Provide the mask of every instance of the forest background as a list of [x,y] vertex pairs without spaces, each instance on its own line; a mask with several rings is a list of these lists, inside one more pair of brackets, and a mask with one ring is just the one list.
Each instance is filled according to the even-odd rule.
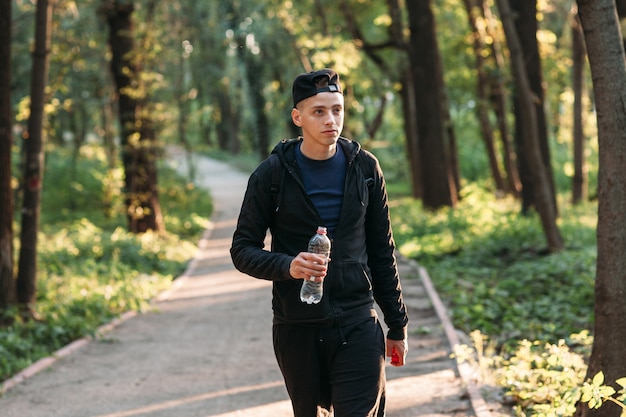
[[[192,186],[194,171],[186,179],[176,178],[160,161],[161,151],[168,143],[227,159],[250,171],[280,139],[298,135],[289,118],[291,81],[299,73],[321,67],[334,67],[341,75],[346,97],[345,136],[356,139],[380,158],[389,188],[395,235],[400,251],[426,267],[452,311],[455,325],[469,334],[467,351],[456,352],[484,371],[484,383],[502,387],[501,401],[516,415],[600,415],[598,410],[576,404],[595,387],[591,405],[600,405],[613,394],[600,378],[585,386],[582,381],[602,371],[623,402],[623,386],[614,382],[626,374],[620,355],[626,335],[623,301],[626,269],[619,259],[624,249],[624,131],[618,123],[623,112],[601,113],[599,109],[617,108],[626,77],[618,13],[626,9],[620,0],[578,1],[559,0],[521,1],[444,0],[415,2],[350,0],[195,2],[170,2],[107,0],[3,1],[1,31],[11,42],[0,52],[2,100],[0,182],[2,241],[0,368],[2,379],[128,309],[141,309],[181,271],[210,214],[210,200]],[[620,406],[608,403],[601,415],[620,415]],[[596,319],[600,305],[604,320]]]

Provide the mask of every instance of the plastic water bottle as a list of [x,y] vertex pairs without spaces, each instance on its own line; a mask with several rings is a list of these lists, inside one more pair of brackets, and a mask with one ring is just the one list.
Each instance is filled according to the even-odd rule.
[[[327,231],[326,227],[319,226],[315,235],[310,240],[308,246],[308,252],[324,255],[327,259],[330,255],[331,243],[327,235]],[[310,304],[316,304],[321,301],[323,294],[323,282],[315,282],[308,280],[303,280],[303,282],[300,294],[301,301]]]

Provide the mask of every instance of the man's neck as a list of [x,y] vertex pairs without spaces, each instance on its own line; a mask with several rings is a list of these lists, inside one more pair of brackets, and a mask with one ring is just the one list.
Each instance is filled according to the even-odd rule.
[[303,141],[300,148],[303,155],[308,158],[314,160],[324,160],[332,158],[336,152],[337,143],[332,145],[324,146],[320,145],[310,146],[306,146],[308,145],[306,141]]

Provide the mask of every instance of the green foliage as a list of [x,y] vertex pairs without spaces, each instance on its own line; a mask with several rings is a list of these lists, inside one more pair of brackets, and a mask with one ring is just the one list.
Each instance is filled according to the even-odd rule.
[[497,383],[504,388],[510,401],[515,404],[513,408],[517,416],[555,417],[560,416],[573,415],[579,395],[578,388],[584,379],[587,367],[585,360],[590,351],[592,340],[587,333],[574,334],[567,340],[561,340],[554,344],[529,341],[525,340],[521,341],[511,355],[505,358],[496,356],[492,365]]
[[495,385],[501,387],[503,403],[511,406],[511,413],[519,417],[531,416],[538,417],[560,417],[573,415],[580,396],[580,388],[586,372],[585,358],[590,354],[592,340],[587,331],[572,335],[566,340],[560,340],[554,344],[522,340],[506,356],[494,354],[493,345],[480,331],[475,331],[470,334],[473,346],[460,345],[455,348],[454,357],[461,362],[467,362],[481,373],[484,385]]
[[593,205],[563,208],[560,227],[567,243],[566,251],[550,255],[543,247],[543,237],[539,219],[534,215],[524,216],[516,212],[516,202],[508,199],[496,200],[477,187],[467,186],[458,209],[453,210],[443,209],[433,213],[426,212],[415,202],[404,200],[394,207],[393,218],[399,221],[394,226],[394,233],[401,252],[417,260],[428,269],[444,298],[450,302],[455,326],[469,332],[477,329],[493,338],[502,346],[524,339],[555,342],[588,327],[592,320],[593,284],[595,268],[595,213]]
[[[149,308],[149,301],[160,292],[168,288],[174,278],[182,273],[187,263],[195,254],[197,241],[207,226],[212,206],[207,194],[186,184],[170,170],[161,168],[160,198],[168,233],[159,234],[149,233],[137,235],[126,232],[123,226],[126,220],[122,210],[112,211],[107,217],[103,203],[107,166],[103,152],[99,147],[85,146],[74,168],[70,163],[69,152],[63,149],[52,149],[47,156],[48,164],[44,181],[41,230],[38,246],[39,265],[38,270],[36,310],[38,321],[24,321],[16,314],[16,321],[9,327],[0,329],[0,380],[7,378],[35,361],[74,340],[87,335],[94,335],[98,327],[126,311],[142,311]],[[73,169],[82,174],[68,182]],[[121,208],[122,204],[118,201],[113,207]]]
[[621,407],[623,411],[621,415],[622,417],[626,416],[626,377],[617,380],[614,382],[622,388],[618,392],[611,386],[604,383],[604,372],[599,372],[589,381],[585,382],[581,390],[581,402],[586,403],[592,409],[597,409],[607,402],[611,402]]
[[391,205],[394,236],[401,253],[416,260],[427,269],[442,298],[448,302],[455,326],[468,333],[477,332],[482,337],[474,337],[474,348],[479,354],[481,367],[493,382],[503,389],[518,416],[554,417],[567,415],[576,402],[576,387],[582,386],[586,361],[592,340],[588,335],[593,319],[593,297],[596,252],[595,239],[596,207],[590,203],[575,207],[561,204],[560,226],[567,248],[561,252],[550,254],[546,249],[539,219],[534,215],[524,216],[518,213],[518,202],[511,199],[497,199],[476,185],[466,186],[457,210],[444,209],[434,212],[424,211],[418,202],[407,199],[396,200]]

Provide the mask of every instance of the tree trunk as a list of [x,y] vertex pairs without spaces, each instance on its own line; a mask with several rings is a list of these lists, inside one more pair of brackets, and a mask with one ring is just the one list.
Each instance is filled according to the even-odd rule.
[[12,123],[11,100],[11,56],[12,0],[0,0],[0,38],[4,40],[0,45],[0,201],[3,201],[0,205],[0,326],[9,318],[4,316],[8,308],[16,303],[16,294],[15,279],[13,273],[13,193],[11,185],[12,178],[11,173]]
[[485,61],[483,54],[486,47],[480,30],[477,22],[478,17],[481,13],[481,9],[476,0],[464,0],[464,4],[466,8],[472,37],[472,44],[475,60],[477,80],[477,113],[480,129],[487,153],[491,175],[493,179],[496,190],[502,193],[507,192],[500,170],[496,151],[492,125],[489,117],[488,80],[484,67]]
[[517,92],[521,106],[520,110],[521,122],[526,128],[527,137],[525,141],[527,162],[532,175],[535,194],[534,198],[535,206],[540,217],[547,242],[550,251],[558,251],[564,248],[563,241],[556,223],[556,214],[549,177],[544,166],[541,152],[539,126],[537,116],[537,108],[533,99],[533,93],[526,73],[522,51],[509,7],[508,0],[497,0],[497,4],[500,11],[502,23],[504,28],[511,56],[511,63]]
[[216,91],[219,110],[219,120],[217,124],[217,136],[219,149],[222,150],[229,151],[236,154],[240,152],[240,149],[238,137],[238,126],[239,120],[237,114],[233,110],[233,105],[230,97],[224,86],[220,85]]
[[[243,74],[233,82],[239,83],[238,89],[244,90],[244,83],[248,83],[249,93],[249,98],[253,108],[252,113],[255,128],[254,137],[251,141],[261,160],[266,158],[269,154],[269,131],[267,117],[265,113],[266,103],[263,93],[266,81],[257,66],[256,57],[250,56],[244,33],[239,27],[240,23],[244,18],[239,5],[232,2],[223,2],[222,6],[229,20],[227,25],[236,34],[233,39],[238,43],[238,64],[243,64]],[[230,115],[227,126],[228,144],[230,152],[237,153],[241,152],[242,144],[240,138],[236,133],[241,120],[241,111],[237,110],[241,101],[241,97],[237,97],[233,102],[233,96],[228,94]]]
[[571,26],[572,40],[572,75],[574,102],[573,105],[573,132],[574,162],[574,171],[572,187],[572,203],[577,204],[586,198],[587,192],[587,176],[584,152],[585,148],[583,110],[582,105],[584,86],[584,78],[585,48],[583,35],[576,9],[571,17],[572,27]]
[[408,2],[407,7],[409,15],[410,35],[410,60],[413,71],[416,109],[417,134],[419,138],[422,174],[424,180],[423,189],[423,206],[429,209],[436,209],[444,206],[455,207],[457,200],[457,192],[449,156],[450,149],[446,149],[445,117],[443,107],[444,94],[441,90],[442,71],[436,36],[434,16],[432,12],[430,1]]
[[109,42],[112,53],[111,68],[118,94],[118,112],[121,134],[122,154],[125,176],[125,198],[129,232],[142,233],[149,230],[156,231],[165,230],[158,197],[157,180],[155,133],[152,121],[146,107],[147,103],[145,89],[140,79],[140,71],[137,54],[134,46],[132,14],[134,10],[134,3],[118,0],[104,5],[103,10],[106,14],[109,27]]
[[[541,154],[541,158],[551,191],[550,195],[555,213],[558,213],[555,188],[551,164],[544,104],[544,93],[541,63],[536,35],[537,31],[537,13],[536,0],[508,0],[515,17],[513,20],[519,40],[529,85],[533,94],[533,104],[536,108],[537,132]],[[526,130],[530,127],[524,123],[520,114],[516,111],[516,141],[518,145],[520,176],[522,180],[522,206],[524,211],[537,204],[536,200],[538,193],[536,189],[538,185],[534,183],[535,175],[525,153],[534,152],[526,142],[529,135]],[[515,96],[516,110],[520,110],[524,107],[523,98]]]
[[255,127],[256,149],[261,160],[267,158],[270,152],[269,127],[269,121],[265,110],[267,107],[267,102],[263,92],[265,80],[262,75],[263,69],[263,62],[259,61],[260,57],[253,55],[251,51],[247,49],[240,51],[240,56],[246,68],[246,77],[250,90],[250,98],[253,104],[253,115],[255,123]]
[[406,138],[406,143],[407,155],[410,167],[412,191],[412,197],[416,199],[422,199],[423,195],[423,183],[422,170],[420,164],[421,159],[420,154],[419,138],[417,134],[417,124],[415,116],[416,113],[415,106],[416,101],[415,96],[415,89],[413,86],[414,77],[410,68],[406,72],[405,77],[402,83],[401,93],[404,122],[404,130]]
[[106,218],[110,218],[113,213],[113,199],[114,195],[117,191],[113,185],[112,177],[113,177],[117,159],[117,148],[115,142],[114,122],[115,120],[114,101],[110,96],[108,89],[102,87],[97,89],[96,94],[100,102],[100,122],[102,126],[102,133],[105,151],[107,158],[107,173],[103,191],[103,211]]
[[491,49],[491,53],[493,57],[496,71],[490,75],[489,79],[490,101],[496,116],[497,124],[500,135],[500,139],[502,143],[504,168],[507,174],[507,181],[509,190],[517,197],[520,195],[522,187],[519,174],[517,160],[517,155],[514,148],[507,119],[507,106],[508,100],[502,74],[504,73],[505,61],[500,43],[496,34],[496,23],[490,7],[484,0],[479,0],[482,6],[482,12],[486,22],[486,26],[487,36],[492,38]]
[[33,64],[31,76],[31,93],[30,116],[28,122],[28,131],[24,146],[25,152],[25,159],[23,177],[23,195],[19,259],[18,263],[17,290],[17,299],[25,315],[34,316],[33,305],[35,301],[37,270],[37,237],[39,229],[40,205],[40,199],[44,168],[44,154],[43,147],[44,137],[43,130],[45,95],[45,91],[48,75],[51,38],[51,24],[53,3],[46,0],[39,0],[36,7],[35,24],[35,45],[33,53]]
[[[586,376],[591,377],[600,371],[604,372],[606,382],[618,389],[614,380],[626,376],[626,362],[624,358],[624,342],[626,338],[626,267],[626,181],[626,116],[624,110],[624,98],[626,94],[626,70],[624,50],[613,0],[578,0],[579,14],[583,30],[593,83],[593,88],[597,112],[599,155],[598,191],[597,256],[596,266],[594,342]],[[576,416],[587,417],[619,417],[622,409],[611,403],[606,403],[600,409],[590,410],[587,405],[579,404]]]
[[[400,92],[402,104],[407,157],[409,163],[412,197],[416,199],[422,199],[423,195],[423,182],[422,171],[420,162],[419,139],[417,131],[416,108],[416,103],[413,72],[411,66],[409,65],[400,69],[399,74],[399,82],[401,86]],[[398,45],[402,52],[410,54],[404,35],[405,28],[403,23],[402,10],[399,0],[386,0],[389,15],[391,18],[391,24],[389,27],[389,34],[390,38],[394,44]]]
[[386,94],[382,94],[379,100],[379,105],[376,114],[371,122],[367,124],[366,129],[367,135],[370,140],[375,140],[376,135],[382,126],[384,121],[384,115],[387,108],[387,104],[388,100]]
[[[626,0],[615,0],[615,3],[617,11],[620,21],[620,27],[625,18],[626,20]],[[622,29],[622,41],[625,48],[626,50],[626,32],[625,33]]]
[[442,69],[440,70],[438,80],[439,84],[439,88],[442,93],[442,111],[444,126],[444,131],[446,139],[446,143],[444,147],[449,172],[452,178],[452,189],[455,194],[452,199],[456,202],[460,198],[461,180],[460,165],[458,155],[458,150],[456,134],[449,109],[448,96],[446,92]]
[[[196,169],[193,157],[193,148],[187,136],[187,127],[190,110],[190,79],[192,75],[189,59],[193,50],[190,42],[185,40],[182,45],[182,49],[178,59],[178,71],[174,78],[174,91],[178,112],[177,128],[178,138],[185,151],[188,170],[188,181],[192,183],[196,180]],[[184,16],[181,21],[175,22],[175,28],[177,36],[181,39],[185,39],[187,28],[191,25],[187,17],[191,16],[192,11],[183,7],[182,11]]]

